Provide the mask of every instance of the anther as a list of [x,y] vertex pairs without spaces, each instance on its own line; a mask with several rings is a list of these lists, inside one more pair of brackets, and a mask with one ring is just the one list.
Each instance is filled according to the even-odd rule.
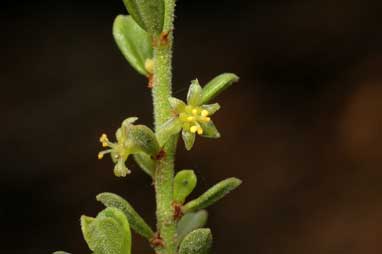
[[195,120],[195,117],[191,116],[189,116],[188,118],[187,116],[187,121],[191,122]]
[[198,112],[197,109],[193,109],[192,112],[193,115],[197,115]]
[[197,133],[200,135],[204,134],[203,133],[203,129],[200,127],[197,128]]
[[199,130],[197,129],[200,128],[200,127],[193,125],[195,126],[190,127],[190,131],[191,133],[195,133]]
[[98,159],[100,160],[104,157],[104,153],[100,152],[98,154]]
[[108,146],[108,142],[109,142],[108,138],[106,134],[102,134],[99,140],[102,144],[103,147],[107,147]]
[[208,122],[212,119],[209,117],[203,117],[202,116],[201,121],[206,122]]
[[202,110],[201,112],[201,116],[206,117],[210,114],[209,113],[207,110]]

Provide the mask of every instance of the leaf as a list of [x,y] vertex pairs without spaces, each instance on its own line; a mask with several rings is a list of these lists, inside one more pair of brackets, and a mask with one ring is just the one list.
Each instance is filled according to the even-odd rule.
[[225,73],[216,77],[210,81],[203,87],[202,98],[202,104],[208,103],[210,101],[234,83],[238,81],[239,77],[236,75],[232,73]]
[[135,22],[131,16],[118,15],[114,20],[113,29],[113,34],[115,41],[123,55],[133,68],[139,73],[145,76],[149,74],[145,67],[145,63],[147,59],[151,59],[153,56],[153,51],[151,39],[150,35],[146,32]]
[[152,177],[154,176],[155,166],[155,162],[151,157],[144,153],[138,153],[133,155],[136,162],[145,173]]
[[179,242],[181,242],[186,235],[190,233],[190,232],[199,228],[202,228],[207,222],[208,216],[208,212],[205,210],[201,210],[196,212],[191,212],[184,215],[178,223],[177,226],[177,237]]
[[228,178],[218,183],[209,189],[207,191],[197,198],[185,204],[182,208],[183,213],[185,213],[195,211],[206,208],[207,207],[213,204],[222,198],[240,185],[242,181],[236,178]]
[[142,28],[152,35],[159,35],[162,31],[164,20],[164,15],[165,11],[164,6],[164,0],[123,0],[124,3],[129,13],[139,25]]
[[193,170],[182,170],[177,173],[174,179],[174,201],[179,204],[183,204],[188,195],[193,191],[196,186],[197,182],[197,178]]
[[127,219],[123,212],[116,208],[106,208],[98,214],[96,218],[84,216],[81,217],[81,228],[85,239],[90,249],[98,254],[131,254],[131,234],[129,224]]
[[143,152],[151,156],[155,156],[159,153],[160,149],[160,147],[156,137],[154,133],[151,129],[144,125],[132,125],[128,128],[127,133],[127,142],[129,142],[131,151],[132,154],[137,153]]
[[203,229],[198,229],[193,231],[187,235],[181,243],[180,246],[179,250],[179,254],[209,254],[212,246],[212,235],[210,229],[206,228],[201,228]]
[[138,213],[134,209],[126,200],[119,196],[115,194],[111,193],[106,193],[106,192],[97,195],[96,199],[107,207],[113,207],[117,208],[123,212],[127,218],[129,222],[132,229],[139,234],[147,239],[151,239],[154,235],[154,233],[150,227]]

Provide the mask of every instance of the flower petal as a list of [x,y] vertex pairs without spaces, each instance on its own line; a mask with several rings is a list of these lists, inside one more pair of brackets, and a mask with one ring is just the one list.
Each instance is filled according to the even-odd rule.
[[180,131],[182,127],[182,123],[178,117],[172,117],[159,127],[157,133],[156,133],[158,141],[161,147],[162,146],[167,142],[167,141],[170,137],[176,134]]
[[212,121],[211,121],[204,123],[200,123],[200,127],[201,126],[203,130],[203,134],[202,135],[203,137],[212,138],[220,138],[221,135],[220,134]]
[[178,99],[173,97],[169,97],[168,101],[169,101],[171,107],[176,113],[180,113],[183,112],[186,106],[186,104],[182,101]]
[[124,177],[128,174],[130,174],[130,170],[125,166],[125,163],[123,159],[119,159],[117,163],[115,164],[114,171],[115,176],[120,177]]
[[183,130],[182,133],[182,138],[184,142],[184,143],[187,151],[191,150],[194,144],[195,140],[195,133],[191,133],[191,132],[187,130]]
[[197,79],[192,81],[188,91],[187,98],[187,104],[193,106],[198,106],[201,104],[202,100],[202,88],[199,83]]

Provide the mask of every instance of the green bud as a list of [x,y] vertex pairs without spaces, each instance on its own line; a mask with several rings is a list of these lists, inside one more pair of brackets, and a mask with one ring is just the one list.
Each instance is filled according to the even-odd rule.
[[142,236],[148,239],[152,238],[154,234],[153,230],[148,225],[144,220],[134,209],[126,200],[119,196],[115,194],[111,193],[102,193],[97,195],[96,199],[107,207],[112,207],[117,208],[122,211],[127,218],[130,223],[131,228],[136,232]]
[[177,225],[177,238],[180,243],[186,235],[193,231],[206,225],[208,217],[208,212],[205,210],[199,210],[201,211],[187,213],[181,218]]
[[174,179],[174,201],[179,204],[183,204],[188,195],[193,191],[196,186],[197,182],[197,178],[193,170],[182,170],[177,173]]
[[140,26],[138,26],[131,16],[118,15],[115,19],[113,25],[113,34],[115,41],[123,55],[133,68],[139,73],[145,76],[150,75],[145,66],[146,60],[153,58],[153,49],[152,45],[151,38],[148,33],[143,30]]
[[180,246],[179,250],[179,254],[209,254],[211,250],[212,244],[212,237],[211,230],[207,228],[201,228],[203,229],[198,229],[193,231],[187,235],[181,243]]
[[223,91],[233,84],[239,80],[238,76],[232,73],[225,73],[216,77],[207,83],[203,88],[201,103],[203,104],[207,103],[218,95]]
[[165,8],[164,10],[164,0],[123,0],[124,3],[129,13],[140,26],[149,33],[153,35],[157,35],[161,33],[163,28]]
[[118,208],[107,208],[99,213],[96,218],[84,216],[81,217],[81,228],[85,239],[90,249],[98,254],[131,254],[131,234],[128,221],[123,213]]
[[155,162],[151,157],[144,153],[136,153],[138,154],[134,154],[133,156],[136,162],[145,173],[152,177],[154,176],[155,168]]
[[185,204],[182,208],[183,213],[185,213],[195,211],[206,208],[207,207],[213,204],[222,198],[240,185],[242,181],[236,178],[228,178],[218,183],[212,187],[200,196],[197,198]]
[[143,152],[149,155],[154,156],[158,154],[160,150],[160,147],[158,142],[154,133],[151,129],[146,126],[142,125],[131,125],[129,129],[128,127],[127,133],[127,137],[126,142],[128,142],[131,153],[134,153]]

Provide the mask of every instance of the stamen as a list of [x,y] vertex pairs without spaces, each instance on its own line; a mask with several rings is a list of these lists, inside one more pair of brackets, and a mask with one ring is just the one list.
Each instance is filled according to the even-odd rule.
[[102,134],[99,140],[102,144],[103,147],[107,147],[109,142],[108,138],[106,134]]
[[203,133],[203,129],[200,127],[197,128],[197,133],[200,135],[204,134]]
[[98,159],[101,160],[104,156],[106,154],[111,152],[113,150],[111,149],[107,149],[109,150],[105,150],[98,153]]
[[208,122],[212,119],[209,117],[201,117],[200,120],[204,122]]
[[195,121],[195,117],[191,116],[189,116],[188,118],[187,116],[187,121],[191,122],[194,121]]
[[197,115],[198,111],[197,109],[193,109],[192,112],[193,115]]
[[201,116],[206,117],[210,114],[209,113],[207,110],[202,110],[201,112]]
[[192,133],[196,133],[198,130],[198,128],[201,128],[195,125],[194,126],[190,127],[190,132]]

